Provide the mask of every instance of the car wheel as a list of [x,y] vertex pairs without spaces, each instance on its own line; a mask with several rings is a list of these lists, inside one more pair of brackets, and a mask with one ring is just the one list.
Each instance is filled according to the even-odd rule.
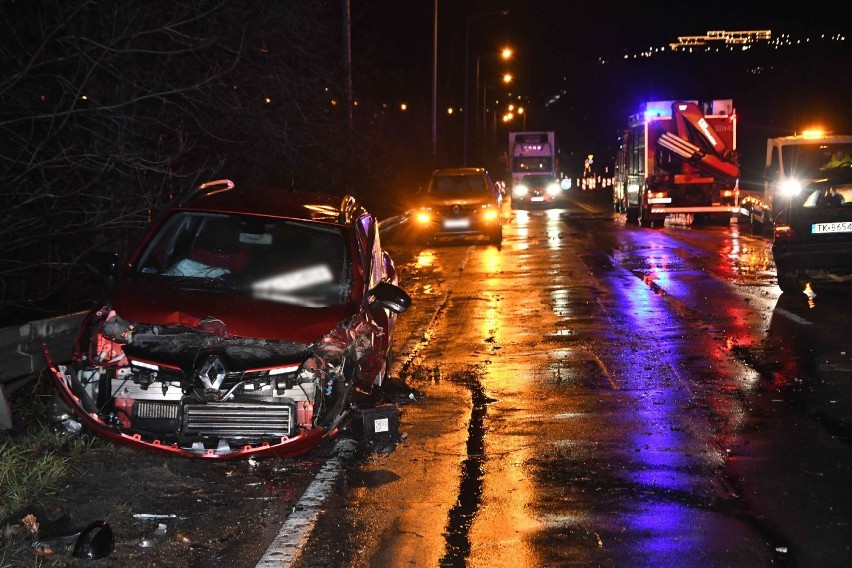
[[502,240],[502,224],[490,235],[490,242],[497,245],[501,244]]

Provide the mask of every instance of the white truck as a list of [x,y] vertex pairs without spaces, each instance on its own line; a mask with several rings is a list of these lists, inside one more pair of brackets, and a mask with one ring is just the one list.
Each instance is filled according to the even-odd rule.
[[764,175],[764,187],[762,195],[752,194],[744,195],[740,202],[740,220],[746,219],[754,232],[771,235],[774,227],[774,219],[783,208],[788,198],[801,190],[803,186],[819,177],[822,170],[842,165],[849,165],[852,159],[852,135],[829,134],[819,130],[807,130],[799,134],[767,139],[766,155]]
[[509,132],[507,153],[510,188],[513,198],[513,204],[524,200],[524,195],[515,195],[515,190],[520,184],[521,180],[530,175],[541,176],[557,179],[558,165],[557,151],[554,131],[521,131],[517,132]]

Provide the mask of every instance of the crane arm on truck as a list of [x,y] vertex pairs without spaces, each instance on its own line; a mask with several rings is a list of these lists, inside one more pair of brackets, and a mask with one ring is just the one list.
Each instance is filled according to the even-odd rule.
[[660,147],[706,174],[714,177],[734,179],[739,176],[739,167],[736,152],[730,150],[716,131],[707,121],[704,115],[695,103],[687,102],[677,102],[672,104],[672,121],[670,131],[662,134],[657,142]]

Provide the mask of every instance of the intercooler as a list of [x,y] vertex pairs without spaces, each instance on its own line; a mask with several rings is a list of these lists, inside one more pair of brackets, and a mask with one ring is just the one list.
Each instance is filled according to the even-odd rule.
[[237,402],[213,402],[204,404],[188,404],[184,406],[183,419],[183,435],[213,436],[223,438],[250,441],[258,441],[264,438],[290,436],[293,428],[293,405],[279,402],[274,404]]
[[[182,434],[189,436],[213,437],[242,440],[247,442],[258,441],[271,437],[292,436],[294,409],[293,404],[280,402],[272,403],[237,402],[211,402],[203,404],[199,403],[187,404],[183,406],[182,422]],[[133,410],[133,426],[138,429],[165,434],[177,434],[181,421],[178,403],[170,402],[166,403],[145,401],[136,401]]]

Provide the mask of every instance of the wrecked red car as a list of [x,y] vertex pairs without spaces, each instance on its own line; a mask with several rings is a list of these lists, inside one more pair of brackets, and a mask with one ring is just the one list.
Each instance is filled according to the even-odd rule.
[[123,264],[115,254],[101,254],[91,264],[108,281],[108,302],[85,317],[69,363],[59,364],[44,350],[56,391],[53,421],[72,423],[117,444],[188,457],[228,459],[302,455],[343,428],[356,407],[374,402],[387,372],[388,355],[396,316],[408,309],[411,299],[399,286],[392,258],[381,247],[377,220],[353,198],[295,192],[272,187],[252,188],[236,186],[230,179],[206,183],[173,204],[158,217]]

